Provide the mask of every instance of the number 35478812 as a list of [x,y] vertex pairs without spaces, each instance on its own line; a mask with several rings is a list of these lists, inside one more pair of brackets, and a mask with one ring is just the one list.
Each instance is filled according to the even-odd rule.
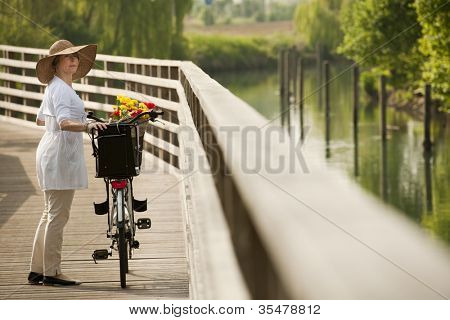
[[309,315],[316,314],[320,314],[320,305],[259,305],[259,314],[311,314]]

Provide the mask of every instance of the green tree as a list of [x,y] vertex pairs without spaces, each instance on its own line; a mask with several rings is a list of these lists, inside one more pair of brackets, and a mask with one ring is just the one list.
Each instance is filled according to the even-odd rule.
[[187,39],[183,35],[184,17],[189,13],[192,8],[193,3],[192,0],[175,0],[175,31],[173,37],[173,42],[171,50],[171,58],[176,59],[186,59],[188,55],[187,53],[188,47],[188,43]]
[[[76,44],[97,42],[99,46],[99,52],[110,54],[143,57],[169,58],[175,55],[180,56],[186,45],[185,41],[182,35],[184,15],[189,11],[193,0],[80,0],[76,1],[66,0],[9,0],[8,3],[0,2],[0,42],[15,45],[47,48],[57,39],[67,39]],[[39,24],[38,27],[33,21]]]
[[419,41],[421,53],[425,56],[425,60],[423,64],[422,75],[423,82],[433,83],[433,90],[437,97],[445,101],[444,108],[448,112],[450,112],[450,15],[450,3],[446,0],[416,0],[414,4],[417,11],[418,20],[422,28],[422,36]]
[[414,0],[362,0],[349,2],[343,8],[341,17],[344,39],[337,51],[370,68],[377,73],[389,73],[396,86],[411,85],[420,77],[420,70],[418,66],[421,60],[421,56],[418,47],[418,40],[421,35],[421,27],[416,23],[417,15],[413,5]]
[[[48,16],[40,18],[40,13],[43,13],[45,5],[51,5],[49,0],[38,3],[30,1],[10,0],[6,2],[0,1],[0,43],[5,44],[21,46],[42,47],[48,47],[48,44],[55,40],[55,38],[52,34],[52,30],[48,26]],[[35,20],[39,25],[34,22]]]
[[306,44],[312,48],[318,44],[322,45],[327,52],[334,52],[336,48],[340,43],[342,38],[342,33],[340,28],[339,15],[340,7],[344,1],[340,0],[316,0],[318,1],[301,2],[295,10],[294,21],[296,29],[300,36],[305,40]]

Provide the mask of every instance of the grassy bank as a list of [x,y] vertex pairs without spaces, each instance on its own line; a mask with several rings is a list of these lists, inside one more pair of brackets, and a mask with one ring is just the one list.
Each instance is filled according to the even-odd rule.
[[272,68],[276,67],[278,51],[282,48],[290,47],[296,44],[293,36],[286,35],[256,36],[237,36],[218,34],[211,35],[203,34],[186,34],[187,41],[184,59],[191,60],[206,71],[217,71],[234,70],[251,69]]

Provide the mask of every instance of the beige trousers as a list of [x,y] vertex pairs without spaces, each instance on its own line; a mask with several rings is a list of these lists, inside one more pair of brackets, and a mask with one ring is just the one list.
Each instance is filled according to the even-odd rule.
[[74,196],[75,190],[44,190],[45,202],[44,211],[37,228],[34,240],[30,269],[31,272],[42,273],[46,276],[54,276],[61,273],[61,255],[63,239],[63,230],[69,218],[70,210]]

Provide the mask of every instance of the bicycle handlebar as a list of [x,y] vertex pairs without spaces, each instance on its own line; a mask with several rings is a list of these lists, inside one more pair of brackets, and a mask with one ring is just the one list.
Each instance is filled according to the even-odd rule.
[[150,116],[150,121],[154,122],[156,118],[160,115],[163,115],[164,113],[163,111],[159,111],[151,110],[152,111],[144,112],[143,112],[138,115],[130,120],[131,121],[125,122],[128,124],[132,124],[138,120],[138,119],[147,114]]
[[[159,111],[151,110],[152,111],[143,112],[138,115],[130,120],[125,122],[120,122],[113,124],[116,125],[131,125],[135,123],[138,119],[145,115],[149,115],[150,117],[150,121],[155,122],[156,118],[160,115],[163,115],[164,113],[163,111]],[[87,118],[95,120],[99,122],[105,123],[105,121],[95,116],[94,116],[92,111],[87,112]]]

